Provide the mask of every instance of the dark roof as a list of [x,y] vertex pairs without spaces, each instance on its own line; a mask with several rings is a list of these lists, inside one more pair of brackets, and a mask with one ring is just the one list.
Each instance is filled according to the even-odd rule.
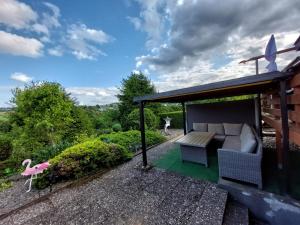
[[250,94],[261,93],[270,90],[275,87],[278,87],[278,81],[281,80],[286,79],[292,74],[285,72],[274,71],[276,72],[263,73],[258,75],[253,75],[234,79],[212,83],[197,86],[175,90],[149,95],[137,97],[134,98],[134,102],[174,102],[180,102],[222,97]]

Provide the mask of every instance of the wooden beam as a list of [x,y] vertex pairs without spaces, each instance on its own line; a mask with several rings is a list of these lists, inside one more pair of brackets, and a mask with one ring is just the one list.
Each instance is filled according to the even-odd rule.
[[286,81],[280,81],[280,105],[281,115],[282,135],[282,159],[283,157],[282,164],[282,178],[283,178],[282,182],[281,191],[285,194],[288,192],[289,188],[289,160],[288,156],[289,152],[289,131],[288,116],[287,99],[286,94],[287,86]]
[[300,129],[298,128],[299,129],[295,128],[290,128],[289,134],[291,142],[300,146]]
[[300,94],[294,94],[290,96],[288,96],[288,103],[291,104],[300,104]]
[[281,121],[279,120],[277,120],[269,116],[263,114],[262,116],[262,120],[266,123],[272,127],[276,130],[281,131]]
[[182,102],[182,109],[183,117],[183,121],[184,135],[188,134],[187,133],[186,120],[186,109],[185,104],[186,103]]
[[147,159],[146,144],[145,133],[144,112],[144,102],[141,101],[139,105],[140,109],[140,124],[141,138],[142,150],[143,166],[145,169],[147,166]]
[[289,119],[293,121],[293,122],[300,123],[300,113],[299,115],[300,112],[298,111],[290,111],[288,112],[289,118]]
[[277,163],[278,169],[282,169],[283,160],[282,155],[283,155],[281,141],[281,132],[276,130],[276,145],[277,159]]
[[294,76],[292,80],[290,82],[290,86],[294,88],[295,87],[296,87],[300,86],[300,74],[295,76]]

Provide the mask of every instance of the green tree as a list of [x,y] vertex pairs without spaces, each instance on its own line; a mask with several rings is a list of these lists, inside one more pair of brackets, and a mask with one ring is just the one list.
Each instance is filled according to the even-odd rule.
[[75,134],[78,134],[82,132],[88,132],[89,128],[89,124],[84,116],[82,111],[75,105],[75,102],[59,83],[44,82],[42,83],[33,83],[27,86],[23,89],[16,88],[13,93],[12,103],[16,105],[14,112],[10,114],[10,120],[13,128],[11,132],[13,137],[13,151],[12,156],[15,161],[18,162],[26,157],[31,157],[32,152],[47,146],[52,146],[64,141],[72,140]]
[[[146,129],[153,130],[158,128],[159,121],[157,115],[156,117],[152,110],[145,108],[144,112],[145,116],[145,125]],[[127,119],[130,129],[133,129],[138,130],[140,126],[139,111],[139,109],[135,109],[128,115],[128,119]]]
[[117,95],[118,98],[120,103],[119,105],[120,117],[120,121],[123,129],[126,130],[130,128],[128,123],[127,118],[130,112],[134,110],[137,106],[133,104],[133,98],[139,96],[141,96],[149,94],[153,94],[156,92],[154,86],[151,82],[145,75],[140,72],[138,73],[131,73],[131,75],[125,79],[123,79],[121,84],[120,93],[121,94]]

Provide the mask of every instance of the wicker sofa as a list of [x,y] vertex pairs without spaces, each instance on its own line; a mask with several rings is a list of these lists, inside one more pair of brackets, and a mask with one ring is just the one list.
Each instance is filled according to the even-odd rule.
[[228,178],[256,184],[261,190],[262,186],[262,175],[261,171],[262,151],[262,143],[260,139],[257,135],[253,128],[252,128],[247,124],[239,124],[225,123],[221,124],[203,123],[193,123],[193,130],[207,132],[215,132],[215,139],[222,142],[222,147],[218,149],[218,153],[219,175],[222,178]]

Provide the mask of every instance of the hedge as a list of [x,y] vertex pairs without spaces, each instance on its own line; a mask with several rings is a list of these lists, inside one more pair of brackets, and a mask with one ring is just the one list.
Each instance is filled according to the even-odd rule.
[[163,128],[165,123],[164,118],[168,117],[172,119],[170,128],[181,129],[183,129],[183,118],[182,111],[172,111],[174,112],[161,113],[159,114],[160,120],[160,127]]
[[[132,152],[134,152],[141,147],[141,140],[140,131],[136,130],[129,130],[131,131],[113,133],[109,134],[100,135],[99,138],[103,141],[107,143],[113,143],[118,144],[122,146],[126,149]],[[148,147],[157,144],[161,143],[167,139],[157,131],[148,131],[150,130],[146,131],[146,144]]]
[[55,182],[64,179],[69,179],[78,178],[92,171],[100,169],[107,168],[112,166],[117,165],[131,158],[133,153],[128,152],[125,148],[119,145],[113,144],[109,144],[105,143],[98,139],[93,139],[73,146],[66,149],[59,154],[53,158],[49,160],[50,168],[43,173],[36,181],[35,184],[37,188],[44,188],[48,186],[49,182],[50,176],[55,178]]

